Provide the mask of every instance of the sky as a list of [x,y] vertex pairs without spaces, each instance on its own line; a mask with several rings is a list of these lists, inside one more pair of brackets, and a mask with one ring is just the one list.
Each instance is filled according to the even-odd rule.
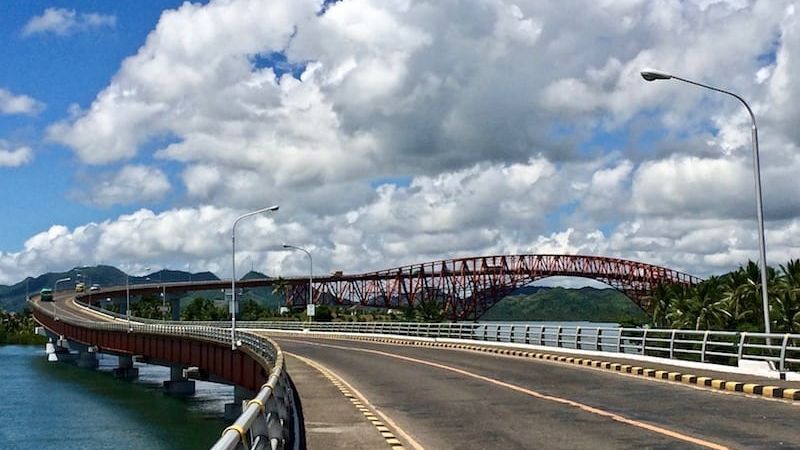
[[241,221],[237,228],[237,265],[275,275],[305,273],[306,254],[282,250],[282,242],[310,250],[318,274],[338,270],[352,273],[462,256],[528,253],[586,254],[625,258],[669,267],[700,276],[723,273],[758,257],[750,118],[734,98],[672,80],[647,83],[638,72],[651,67],[736,92],[748,101],[758,119],[768,264],[775,265],[800,257],[800,102],[800,82],[790,74],[800,71],[800,12],[794,1],[698,0],[511,1],[501,0],[226,0],[195,3],[161,0],[118,2],[75,0],[10,2],[0,15],[0,284],[15,283],[32,274],[106,263],[135,274],[149,267],[231,274],[231,226],[239,214],[278,203],[279,211]]

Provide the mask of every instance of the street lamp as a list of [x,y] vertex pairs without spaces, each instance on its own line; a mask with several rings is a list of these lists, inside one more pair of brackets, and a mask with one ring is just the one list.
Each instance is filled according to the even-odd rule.
[[53,312],[54,320],[58,321],[56,305],[55,296],[57,292],[57,287],[59,283],[63,282],[67,282],[71,281],[71,277],[67,277],[56,280],[54,283],[53,290]]
[[279,208],[278,204],[272,206],[246,213],[238,217],[234,222],[232,228],[232,269],[231,290],[232,288],[230,305],[231,321],[231,346],[232,350],[236,350],[237,346],[235,341],[236,291],[235,282],[236,284],[236,265],[235,254],[236,248],[235,233],[238,222],[243,219],[248,217],[264,213],[277,211]]
[[161,286],[162,291],[160,294],[162,298],[162,304],[161,308],[162,316],[162,321],[166,321],[166,287],[163,281],[163,271],[167,269],[163,268],[159,272],[159,283]]
[[312,294],[313,272],[313,261],[311,253],[306,249],[301,247],[290,245],[284,243],[282,246],[283,248],[296,250],[304,252],[308,256],[309,262],[309,275],[308,304],[312,304]]
[[[128,324],[128,328],[129,332],[131,331],[130,316],[130,283],[129,285],[130,274],[126,273],[126,319]],[[150,267],[144,267],[144,271],[149,273]]]
[[641,71],[641,75],[646,81],[665,80],[673,79],[721,93],[734,97],[744,105],[751,118],[752,125],[751,129],[754,175],[756,199],[756,209],[759,235],[758,240],[760,257],[761,286],[764,315],[765,333],[771,333],[768,298],[767,279],[767,272],[765,240],[763,212],[759,155],[758,142],[758,134],[755,116],[752,110],[746,101],[738,95],[722,89],[675,76],[659,70],[646,69]]

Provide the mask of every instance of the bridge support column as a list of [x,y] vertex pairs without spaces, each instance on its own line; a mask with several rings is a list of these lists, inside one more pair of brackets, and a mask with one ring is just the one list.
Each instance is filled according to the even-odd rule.
[[133,379],[138,377],[139,373],[139,369],[135,367],[134,368],[133,357],[129,355],[127,356],[118,356],[118,367],[113,370],[113,375],[115,378],[126,379]]
[[170,306],[171,320],[176,321],[180,321],[180,297],[178,296],[171,295],[167,297]]
[[243,412],[243,402],[256,397],[256,393],[234,384],[234,402],[225,404],[224,419],[228,422],[234,422],[237,417]]
[[118,307],[119,314],[123,315],[127,314],[127,303],[126,298],[121,298],[123,299],[112,299],[112,305],[114,305]]
[[79,352],[77,362],[77,366],[83,368],[88,368],[93,369],[98,367],[99,363],[97,357],[97,347],[89,347]]
[[172,395],[191,395],[195,393],[195,381],[187,379],[184,375],[183,370],[183,366],[175,365],[170,367],[170,380],[163,382],[163,386],[166,393]]
[[70,351],[69,342],[63,337],[54,338],[50,338],[46,345],[46,352],[48,356],[48,361],[53,362],[73,361],[75,357]]

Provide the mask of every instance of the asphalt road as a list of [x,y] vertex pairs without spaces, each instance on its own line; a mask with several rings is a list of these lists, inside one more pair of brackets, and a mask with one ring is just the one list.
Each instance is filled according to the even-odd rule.
[[50,302],[40,300],[37,296],[32,300],[52,315],[61,318],[68,318],[78,320],[107,321],[112,322],[116,321],[112,317],[98,313],[90,312],[85,308],[78,307],[74,302],[75,294],[71,292],[60,292],[55,294],[54,301]]
[[449,349],[400,346],[352,341],[273,336],[285,351],[309,358],[335,372],[366,396],[368,400],[426,449],[640,449],[715,448],[800,449],[800,404],[727,393],[639,378],[558,363]]

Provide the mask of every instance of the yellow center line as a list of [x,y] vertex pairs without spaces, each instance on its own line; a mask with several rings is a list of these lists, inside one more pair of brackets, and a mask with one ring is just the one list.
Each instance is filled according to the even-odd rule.
[[312,367],[320,372],[324,375],[328,375],[343,385],[353,394],[368,408],[383,419],[384,423],[386,423],[412,447],[416,450],[426,450],[422,446],[400,427],[389,417],[369,402],[365,395],[356,389],[339,375],[318,362],[302,356],[293,353],[285,352],[285,354],[292,356]]
[[618,414],[572,400],[545,394],[519,386],[454,367],[410,357],[370,349],[366,349],[289,339],[281,339],[291,342],[375,354],[428,366],[445,370],[500,386],[540,399],[575,407],[583,411],[612,419],[612,420],[693,444],[716,450],[729,450],[726,446],[684,434],[656,425],[628,418]]

